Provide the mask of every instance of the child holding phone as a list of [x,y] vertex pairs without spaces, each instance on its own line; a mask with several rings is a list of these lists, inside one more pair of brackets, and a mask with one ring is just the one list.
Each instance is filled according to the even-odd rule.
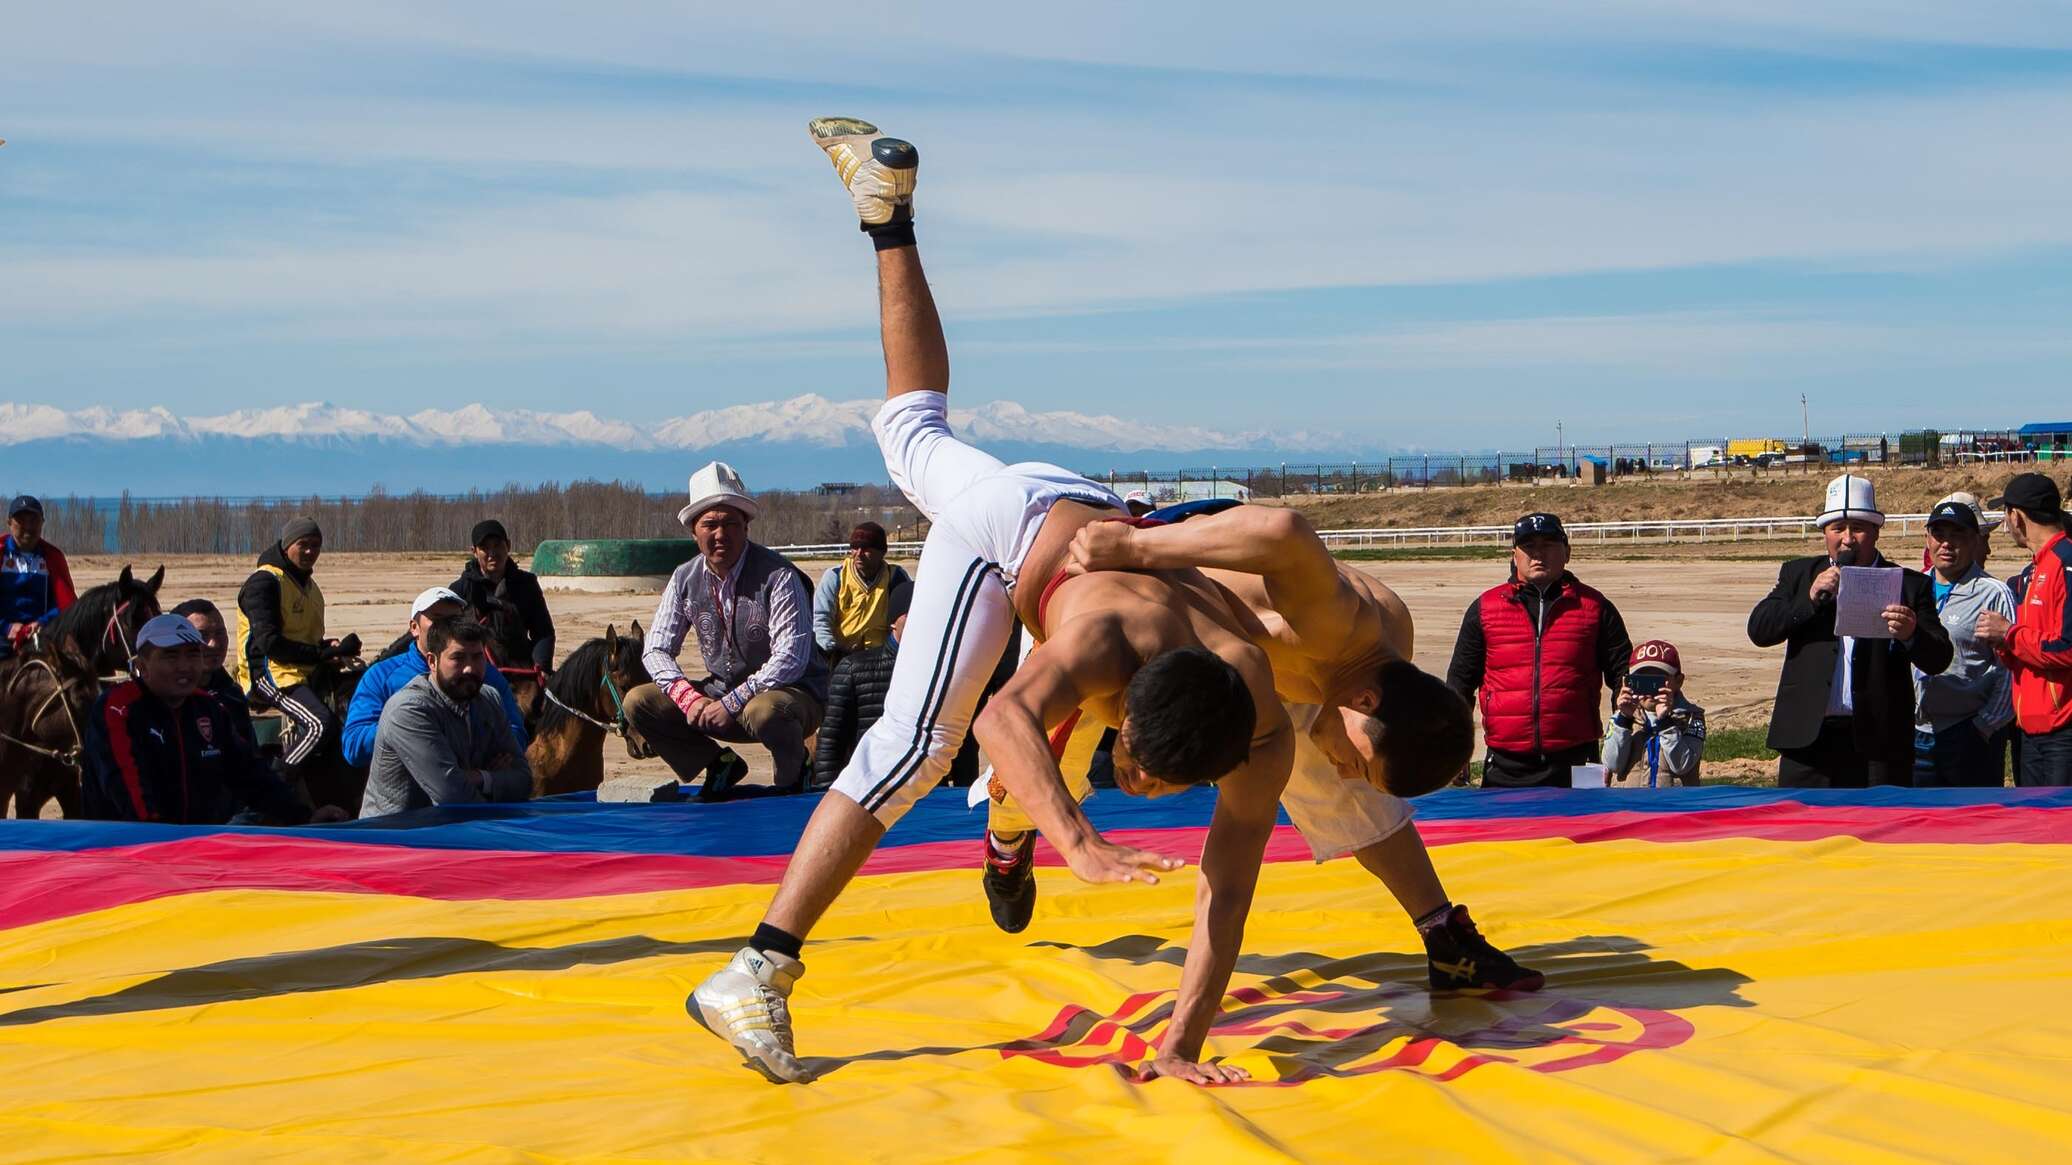
[[1679,654],[1674,646],[1663,640],[1648,640],[1633,648],[1626,677],[1615,699],[1613,715],[1602,748],[1602,762],[1610,780],[1640,784],[1643,759],[1647,787],[1669,784],[1698,785],[1706,729],[1703,709],[1684,697]]

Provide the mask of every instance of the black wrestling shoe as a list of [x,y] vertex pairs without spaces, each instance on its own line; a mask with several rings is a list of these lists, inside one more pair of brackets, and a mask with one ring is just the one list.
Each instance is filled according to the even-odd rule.
[[724,800],[732,788],[747,775],[749,768],[748,763],[730,749],[724,749],[707,768],[699,796],[699,801],[710,802]]
[[1004,860],[996,854],[990,836],[982,843],[987,851],[982,881],[993,921],[1004,933],[1015,934],[1025,929],[1032,917],[1038,891],[1033,874],[1033,854],[1036,832],[1030,829],[1016,844],[1014,857]]
[[1544,985],[1544,974],[1523,967],[1480,935],[1465,906],[1454,904],[1444,923],[1424,933],[1428,956],[1429,983],[1433,990],[1474,989],[1501,989],[1517,991],[1535,991]]

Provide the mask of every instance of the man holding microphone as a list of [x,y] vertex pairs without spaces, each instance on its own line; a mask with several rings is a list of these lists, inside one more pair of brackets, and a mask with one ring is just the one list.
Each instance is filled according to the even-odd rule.
[[1773,591],[1753,608],[1748,623],[1748,637],[1757,647],[1787,646],[1767,743],[1780,753],[1778,784],[1782,787],[1865,787],[1871,784],[1910,784],[1914,755],[1914,668],[1929,676],[1939,674],[1950,664],[1954,649],[1939,619],[1931,582],[1917,571],[1903,570],[1899,601],[1879,612],[1889,638],[1837,634],[1836,604],[1845,566],[1901,570],[1876,551],[1884,520],[1869,479],[1846,474],[1830,482],[1819,522],[1827,553],[1785,562]]

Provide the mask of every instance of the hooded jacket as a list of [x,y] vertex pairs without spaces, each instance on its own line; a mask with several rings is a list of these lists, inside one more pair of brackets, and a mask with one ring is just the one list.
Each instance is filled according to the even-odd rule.
[[524,643],[524,651],[498,661],[508,667],[535,667],[544,671],[552,668],[555,643],[555,630],[551,614],[536,575],[508,562],[501,580],[491,581],[482,571],[479,564],[471,556],[451,588],[474,608],[488,612],[488,625],[494,642],[502,650],[502,645]]
[[248,692],[254,690],[262,677],[268,677],[276,689],[284,691],[307,681],[316,664],[323,659],[324,596],[311,575],[291,564],[278,541],[259,555],[256,568],[238,592],[238,621],[234,667],[237,680]]

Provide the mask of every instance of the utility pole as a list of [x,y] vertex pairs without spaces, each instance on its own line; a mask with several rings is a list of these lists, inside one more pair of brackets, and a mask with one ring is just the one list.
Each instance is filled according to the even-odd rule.
[[1561,465],[1566,466],[1567,462],[1565,455],[1565,433],[1562,420],[1557,419],[1557,459]]
[[1802,413],[1802,453],[1807,452],[1810,445],[1810,432],[1809,415],[1806,394],[1801,393]]

